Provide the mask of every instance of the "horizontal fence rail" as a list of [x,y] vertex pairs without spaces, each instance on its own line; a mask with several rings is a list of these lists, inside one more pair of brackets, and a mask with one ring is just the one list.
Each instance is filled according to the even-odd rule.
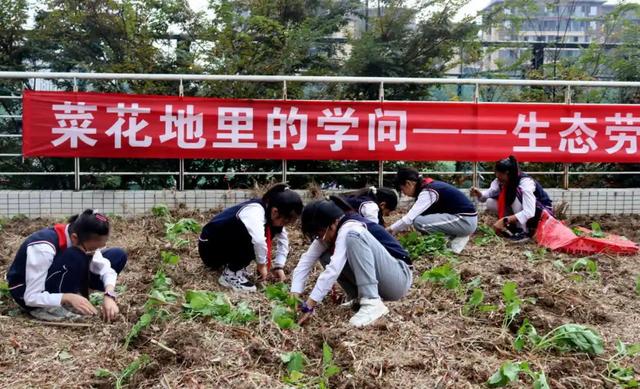
[[[131,80],[176,81],[180,83],[177,91],[177,95],[183,96],[183,81],[230,81],[282,83],[282,98],[287,99],[287,82],[306,83],[356,83],[379,84],[379,101],[385,101],[384,94],[385,84],[462,85],[470,85],[475,86],[473,102],[479,103],[480,86],[542,86],[565,87],[565,104],[571,104],[572,87],[615,88],[640,88],[640,82],[606,81],[542,80],[504,79],[448,78],[361,77],[327,76],[244,75],[167,74],[102,73],[54,72],[6,72],[0,72],[0,80],[33,80],[35,88],[38,80],[73,80],[73,91],[78,91],[78,80]],[[185,160],[177,160],[177,171],[107,171],[97,172],[81,170],[81,160],[75,157],[73,171],[48,172],[20,172],[0,171],[0,176],[74,176],[74,189],[78,192],[81,188],[81,176],[178,176],[177,189],[181,191],[185,189],[185,177],[238,175],[243,176],[280,176],[283,182],[290,176],[313,175],[317,176],[338,175],[377,175],[378,185],[382,186],[384,177],[396,173],[384,170],[384,161],[379,161],[378,170],[354,171],[300,171],[288,169],[287,160],[282,160],[282,169],[271,171],[233,171],[221,172],[193,171],[185,170]],[[564,164],[563,171],[528,171],[532,175],[563,175],[563,189],[569,189],[569,176],[592,175],[637,175],[640,171],[570,171],[569,164]],[[428,174],[455,176],[470,176],[474,186],[478,186],[481,175],[491,173],[478,171],[478,163],[474,162],[468,171],[424,171]],[[21,153],[0,153],[0,158],[15,158],[22,157]],[[0,118],[21,119],[21,115],[7,113],[0,116]],[[0,96],[0,100],[22,99],[21,95]],[[21,134],[6,134],[0,134],[0,138],[22,138]]]

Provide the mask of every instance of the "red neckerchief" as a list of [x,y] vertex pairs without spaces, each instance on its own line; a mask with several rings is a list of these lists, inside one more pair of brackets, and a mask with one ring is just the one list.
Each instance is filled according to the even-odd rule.
[[507,186],[503,185],[499,194],[498,201],[498,215],[500,219],[504,217],[505,216],[506,206],[506,198]]
[[67,248],[68,244],[66,236],[66,231],[67,225],[65,224],[54,224],[54,229],[57,235],[60,249],[62,250]]
[[423,179],[423,185],[427,185],[432,183],[434,180],[431,178],[428,177]]

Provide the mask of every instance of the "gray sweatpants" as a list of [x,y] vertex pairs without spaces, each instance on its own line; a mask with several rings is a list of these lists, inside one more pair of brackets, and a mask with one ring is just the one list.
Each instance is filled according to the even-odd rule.
[[426,234],[437,232],[441,232],[451,237],[462,237],[470,235],[474,233],[477,227],[478,217],[476,216],[465,216],[453,214],[440,213],[442,214],[431,214],[419,216],[414,220],[413,224],[416,230]]
[[[337,281],[351,299],[360,298],[374,299],[381,298],[388,301],[395,301],[405,296],[412,284],[412,271],[406,263],[391,256],[381,243],[376,240],[367,230],[360,233],[348,232],[346,240],[347,262]],[[328,250],[320,259],[323,266],[328,265],[332,253]]]

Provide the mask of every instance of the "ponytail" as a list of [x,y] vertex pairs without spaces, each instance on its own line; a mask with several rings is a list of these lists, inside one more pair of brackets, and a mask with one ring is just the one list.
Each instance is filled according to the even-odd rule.
[[86,209],[83,213],[72,216],[68,219],[69,227],[69,233],[75,233],[78,237],[79,242],[82,243],[90,239],[94,236],[108,236],[110,231],[109,219],[104,215],[92,209]]
[[422,190],[423,184],[423,177],[416,168],[410,167],[400,167],[397,172],[395,180],[395,186],[397,190],[400,190],[400,186],[405,184],[406,181],[412,181],[416,183],[414,195],[413,197],[418,197],[418,196]]
[[262,202],[265,206],[267,210],[267,215],[271,215],[271,209],[276,208],[281,216],[288,219],[296,219],[302,213],[303,205],[302,200],[299,194],[289,188],[289,186],[283,183],[281,183],[273,186],[266,192],[262,198]]
[[509,157],[501,160],[496,163],[495,168],[495,172],[506,173],[508,178],[506,197],[506,204],[512,204],[516,197],[517,189],[519,185],[520,177],[520,170],[518,162],[514,156],[510,155]]

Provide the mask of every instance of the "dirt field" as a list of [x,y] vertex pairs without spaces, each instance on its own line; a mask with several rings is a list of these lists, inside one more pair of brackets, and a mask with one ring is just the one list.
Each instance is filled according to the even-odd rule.
[[[630,343],[640,343],[640,299],[635,290],[635,280],[640,274],[640,256],[630,257],[597,256],[598,274],[592,278],[582,272],[582,280],[558,268],[558,259],[568,266],[578,258],[549,252],[534,258],[527,258],[525,251],[536,252],[533,244],[517,247],[496,243],[480,247],[470,244],[455,266],[465,283],[479,276],[486,297],[484,303],[497,305],[497,311],[462,315],[464,299],[440,286],[418,280],[424,271],[447,260],[442,258],[424,258],[416,263],[415,282],[409,296],[401,301],[387,304],[392,312],[375,327],[357,331],[348,325],[349,310],[327,301],[309,325],[297,330],[280,330],[271,319],[271,305],[263,293],[244,295],[227,293],[233,302],[246,301],[259,315],[259,320],[247,325],[227,325],[212,319],[186,319],[181,313],[182,296],[188,289],[222,290],[217,282],[218,274],[204,269],[197,254],[195,234],[189,235],[189,246],[177,251],[182,259],[177,266],[168,268],[167,273],[173,280],[173,289],[181,296],[176,304],[166,307],[172,313],[166,320],[154,322],[128,349],[123,349],[123,339],[142,313],[153,275],[160,262],[160,252],[166,245],[162,220],[151,216],[132,219],[112,219],[113,231],[109,245],[127,248],[131,260],[118,282],[126,287],[119,300],[123,319],[114,324],[104,324],[96,319],[90,328],[70,328],[38,325],[24,315],[5,296],[0,307],[0,387],[113,387],[116,379],[95,377],[98,368],[120,371],[143,353],[152,361],[129,380],[128,387],[276,388],[285,386],[282,381],[287,372],[280,358],[282,352],[303,351],[310,362],[304,371],[305,376],[318,376],[321,370],[322,348],[324,340],[334,349],[335,363],[343,370],[329,381],[334,388],[454,388],[480,387],[506,361],[528,361],[536,371],[543,370],[552,388],[589,388],[616,387],[603,378],[617,339]],[[574,353],[515,351],[512,345],[515,332],[524,318],[528,318],[542,334],[561,324],[576,323],[592,326],[605,340],[605,353],[595,357]],[[5,223],[0,234],[0,274],[3,278],[19,244],[29,233],[49,224],[54,220],[12,220]],[[604,217],[574,219],[572,223],[600,222],[604,230],[621,234],[635,241],[640,241],[640,217]],[[509,280],[517,282],[519,296],[526,301],[522,312],[511,326],[503,329],[504,306],[501,295],[502,285]],[[287,270],[291,271],[306,246],[296,231],[291,233],[291,252]],[[212,216],[179,211],[173,217],[193,217],[202,223]],[[624,365],[640,373],[640,358],[624,360]],[[516,387],[531,387],[531,380],[522,375]]]

